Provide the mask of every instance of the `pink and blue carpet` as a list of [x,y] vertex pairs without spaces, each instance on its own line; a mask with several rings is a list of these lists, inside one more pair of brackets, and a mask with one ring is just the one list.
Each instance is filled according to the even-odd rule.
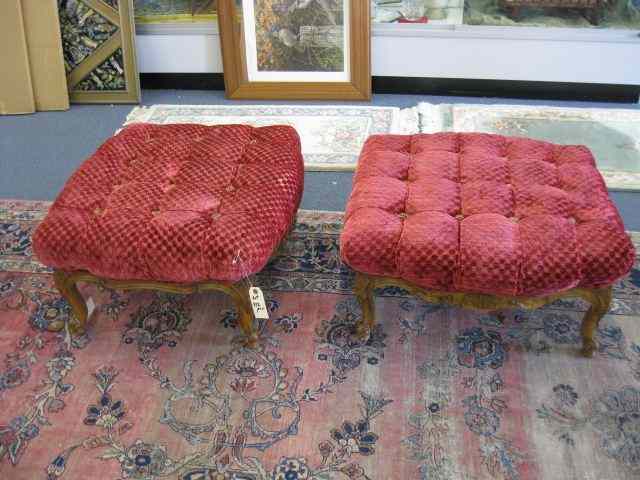
[[19,480],[68,478],[217,480],[450,479],[635,479],[640,475],[640,269],[615,286],[613,307],[598,329],[599,350],[592,361],[579,357],[580,322],[586,306],[578,301],[561,301],[537,311],[505,311],[488,314],[426,304],[391,287],[378,293],[376,306],[379,323],[368,342],[357,341],[352,332],[361,311],[351,294],[353,275],[338,259],[341,214],[302,211],[289,239],[267,269],[253,281],[268,291],[270,320],[262,324],[260,349],[253,351],[239,347],[235,313],[228,297],[211,293],[183,296],[149,293],[124,293],[87,285],[82,291],[95,305],[88,334],[78,338],[46,331],[50,322],[69,319],[70,308],[53,287],[51,273],[32,256],[30,236],[49,205],[42,202],[0,201],[0,352],[4,362],[0,367],[0,478]]

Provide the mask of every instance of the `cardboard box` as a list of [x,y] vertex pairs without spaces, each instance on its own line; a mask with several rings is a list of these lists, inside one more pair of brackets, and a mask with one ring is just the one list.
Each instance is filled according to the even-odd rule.
[[63,57],[61,36],[57,0],[21,0],[25,34],[29,58],[30,71],[36,110],[69,110],[69,98]]
[[57,1],[53,0],[0,0],[0,40],[3,46],[3,63],[0,78],[0,114],[17,114],[32,113],[37,110],[67,110],[69,106],[69,98],[64,67]]
[[2,66],[0,78],[0,114],[18,114],[31,113],[35,111],[35,101],[33,92],[23,18],[20,0],[0,0],[0,41],[2,45]]

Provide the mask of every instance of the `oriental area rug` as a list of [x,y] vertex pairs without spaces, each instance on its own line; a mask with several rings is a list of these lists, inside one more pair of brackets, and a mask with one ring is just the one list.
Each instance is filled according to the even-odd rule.
[[538,311],[506,310],[489,314],[424,303],[395,288],[380,290],[376,298],[378,325],[366,343],[355,338],[354,325],[361,313],[351,291],[354,274],[340,262],[338,253],[342,214],[301,210],[291,235],[265,271],[251,280],[266,290],[271,319],[260,323],[261,341],[257,351],[240,347],[236,314],[228,297],[211,293],[186,296],[139,292],[131,293],[81,286],[93,307],[88,334],[73,339],[66,330],[56,334],[45,330],[50,323],[69,320],[71,310],[53,286],[50,272],[33,258],[30,237],[49,206],[43,202],[0,201],[0,476],[14,480],[49,479],[224,480],[485,480],[569,479],[630,480],[640,476],[640,268],[615,286],[612,310],[601,322],[597,335],[599,349],[592,360],[579,357],[579,327],[586,305],[578,301],[560,301]]
[[354,171],[361,149],[368,136],[375,134],[401,133],[406,134],[419,133],[417,108],[402,109],[394,107],[350,106],[298,106],[276,105],[155,105],[147,107],[135,107],[128,116],[125,125],[140,122],[163,124],[176,123],[194,123],[207,125],[228,124],[247,124],[257,127],[272,125],[289,125],[295,128],[300,136],[306,171]]
[[585,145],[590,148],[596,158],[598,167],[610,189],[636,191],[640,190],[640,108],[572,108],[526,105],[504,105],[436,104],[420,103],[419,108],[422,133],[433,133],[441,131],[474,132],[494,133],[509,136],[528,137],[560,144],[572,144]]

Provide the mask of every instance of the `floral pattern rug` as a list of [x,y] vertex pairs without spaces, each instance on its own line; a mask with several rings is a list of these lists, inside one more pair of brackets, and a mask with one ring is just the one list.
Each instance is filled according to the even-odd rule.
[[369,135],[395,133],[411,134],[418,132],[418,119],[417,108],[402,109],[394,107],[348,106],[298,106],[276,105],[246,105],[236,106],[214,105],[154,105],[147,107],[135,107],[128,116],[125,125],[140,122],[164,124],[173,123],[196,123],[208,125],[243,123],[258,127],[270,125],[289,125],[295,128],[300,135],[306,171],[354,171],[361,149]]
[[613,307],[598,329],[599,350],[593,360],[579,358],[580,320],[586,306],[578,301],[560,301],[537,311],[509,310],[488,314],[424,303],[392,287],[378,292],[376,299],[378,325],[366,343],[355,338],[353,328],[361,313],[350,291],[354,275],[339,261],[338,246],[342,214],[302,211],[288,240],[264,272],[251,280],[266,289],[270,319],[261,323],[260,349],[250,351],[240,346],[236,314],[228,297],[212,293],[182,296],[145,292],[126,293],[82,285],[82,290],[93,307],[88,334],[77,338],[45,331],[49,323],[69,320],[70,308],[53,287],[51,273],[32,256],[30,236],[49,205],[43,202],[0,201],[0,390],[0,478],[52,480],[62,478],[218,480],[449,479],[636,479],[640,474],[640,268],[615,286]]
[[524,105],[505,105],[435,104],[421,103],[419,107],[421,131],[427,133],[442,131],[476,132],[495,133],[510,136],[524,136],[561,144],[583,144],[590,148],[596,158],[598,166],[610,189],[640,191],[640,110],[636,108],[572,108]]

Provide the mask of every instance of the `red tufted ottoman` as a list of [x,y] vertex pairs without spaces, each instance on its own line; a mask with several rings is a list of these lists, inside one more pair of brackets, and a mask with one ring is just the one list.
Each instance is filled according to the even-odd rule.
[[252,343],[256,341],[247,289],[237,282],[263,268],[293,222],[303,191],[303,163],[299,137],[293,128],[285,126],[257,128],[241,125],[223,126],[137,124],[126,128],[102,145],[70,178],[33,237],[33,247],[40,261],[54,269],[56,285],[72,306],[77,322],[76,331],[84,331],[88,308],[76,287],[77,281],[91,281],[122,289],[156,289],[179,293],[216,289],[231,294],[239,310],[240,326]]
[[589,357],[595,349],[593,337],[596,326],[609,307],[612,283],[629,272],[634,260],[634,250],[589,150],[582,146],[565,146],[527,139],[485,134],[443,133],[408,136],[386,135],[371,137],[363,148],[346,213],[341,242],[341,259],[358,272],[355,289],[363,309],[362,334],[373,326],[372,289],[387,285],[400,286],[431,301],[452,303],[460,306],[493,309],[516,306],[537,307],[563,296],[582,297],[592,304],[583,321],[583,353]]

